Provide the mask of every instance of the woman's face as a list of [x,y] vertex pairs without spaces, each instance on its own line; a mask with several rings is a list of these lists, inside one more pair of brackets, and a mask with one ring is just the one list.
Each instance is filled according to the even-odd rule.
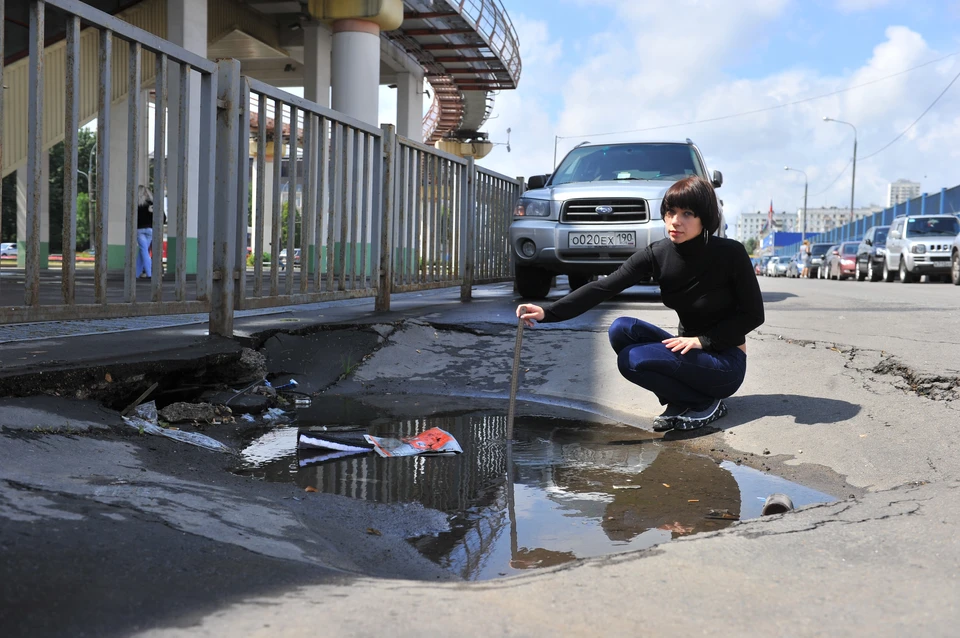
[[698,236],[703,232],[703,225],[700,219],[689,209],[679,209],[675,208],[669,210],[665,213],[663,218],[668,236],[673,243],[678,244],[685,242]]

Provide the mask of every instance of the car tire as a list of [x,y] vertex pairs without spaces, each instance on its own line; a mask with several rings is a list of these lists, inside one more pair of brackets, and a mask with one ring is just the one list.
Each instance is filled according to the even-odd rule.
[[875,268],[873,259],[872,258],[868,261],[867,274],[867,279],[872,282],[880,281],[880,277]]
[[859,261],[857,265],[856,275],[857,281],[861,282],[866,280],[867,276],[867,271],[861,271]]
[[952,283],[957,286],[960,286],[960,251],[955,251],[952,257],[951,278]]
[[523,266],[517,265],[515,279],[518,293],[524,298],[538,300],[546,298],[550,291],[553,275],[549,272],[541,268],[529,266]]
[[888,261],[885,257],[882,272],[882,277],[885,282],[893,282],[896,277],[896,273],[890,270]]
[[577,274],[568,274],[569,286],[571,291],[574,291],[595,280],[595,276],[591,275]]
[[917,277],[908,271],[906,267],[905,259],[901,257],[898,273],[899,275],[899,279],[901,283],[913,283],[917,281]]

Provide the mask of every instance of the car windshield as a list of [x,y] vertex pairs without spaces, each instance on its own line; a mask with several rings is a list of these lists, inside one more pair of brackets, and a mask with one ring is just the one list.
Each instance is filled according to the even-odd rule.
[[552,186],[575,182],[636,180],[661,180],[676,181],[690,175],[706,176],[693,147],[686,144],[664,143],[638,143],[580,147],[573,150],[565,158],[555,172],[550,182]]
[[858,244],[849,243],[842,246],[842,254],[847,255],[857,255]]
[[960,219],[953,217],[914,217],[908,218],[907,225],[907,233],[910,236],[927,235],[945,235],[954,236],[960,233]]
[[826,253],[828,248],[830,248],[831,244],[814,244],[811,249],[811,255],[813,256],[822,257]]
[[888,234],[889,228],[878,228],[875,233],[874,240],[874,244],[884,244]]

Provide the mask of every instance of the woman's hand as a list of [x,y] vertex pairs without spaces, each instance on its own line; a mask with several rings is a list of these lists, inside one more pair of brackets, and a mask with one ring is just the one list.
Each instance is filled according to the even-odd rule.
[[680,351],[681,354],[685,354],[692,349],[702,349],[702,345],[698,337],[672,337],[662,341],[667,347],[669,349],[674,352]]
[[522,304],[518,306],[516,313],[517,317],[521,318],[527,327],[532,327],[535,325],[535,321],[542,321],[544,318],[544,310],[539,306],[532,304]]

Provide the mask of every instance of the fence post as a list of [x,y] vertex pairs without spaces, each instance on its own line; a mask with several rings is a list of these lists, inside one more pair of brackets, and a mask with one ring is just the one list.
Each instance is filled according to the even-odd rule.
[[472,300],[472,288],[474,276],[476,245],[476,187],[477,175],[474,157],[468,157],[466,169],[467,187],[464,194],[465,202],[463,210],[463,221],[464,225],[462,247],[463,255],[461,261],[463,268],[460,301],[464,302]]
[[397,144],[396,129],[394,125],[382,124],[383,135],[382,139],[383,151],[380,157],[373,160],[382,162],[383,172],[382,210],[380,216],[380,250],[379,279],[375,302],[375,312],[386,312],[390,310],[393,276],[393,233],[395,212],[398,208],[396,200],[396,190]]
[[238,213],[238,153],[241,104],[241,87],[240,64],[237,60],[227,59],[217,63],[217,110],[215,196],[213,246],[213,278],[211,291],[209,333],[231,338],[233,331],[235,284],[236,248]]

